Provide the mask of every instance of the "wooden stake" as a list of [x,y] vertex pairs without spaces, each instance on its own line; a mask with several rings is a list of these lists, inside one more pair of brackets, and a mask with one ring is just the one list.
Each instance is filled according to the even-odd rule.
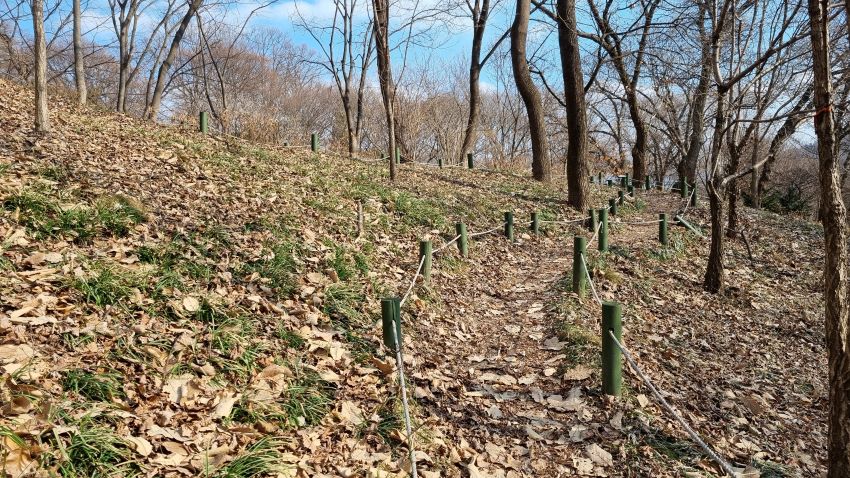
[[597,217],[596,212],[593,208],[588,210],[589,215],[588,228],[591,233],[595,233],[597,225]]
[[206,111],[201,111],[199,115],[199,132],[206,134],[208,133],[208,115]]
[[667,222],[667,214],[662,212],[659,216],[659,242],[664,246],[668,246]]
[[513,221],[513,211],[509,212],[505,212],[504,217],[505,223],[504,232],[509,241],[514,242]]
[[473,155],[472,153],[468,153],[467,156],[467,161],[468,169],[473,169]]
[[316,133],[312,133],[311,136],[311,148],[312,152],[318,152],[319,146],[319,141],[318,136]]
[[422,275],[424,279],[425,283],[429,283],[431,275],[432,257],[432,242],[429,240],[421,240],[420,243],[419,253],[420,261],[424,258],[422,269]]
[[601,223],[598,240],[598,250],[605,253],[608,249],[608,210],[604,208],[598,210],[600,224]]
[[393,331],[393,326],[395,326],[399,344],[401,346],[402,339],[400,317],[400,299],[397,297],[381,298],[381,310],[383,334],[383,343],[389,349],[395,352],[396,349]]
[[578,297],[584,297],[587,285],[587,273],[582,258],[586,253],[586,243],[587,241],[585,237],[576,235],[574,238],[572,286],[572,290],[580,296]]
[[617,215],[617,200],[613,198],[609,199],[609,206],[610,214],[613,216]]
[[539,216],[537,211],[533,211],[531,214],[531,228],[532,232],[536,235],[539,234]]
[[467,229],[465,224],[461,222],[456,223],[456,234],[460,236],[458,241],[458,245],[459,251],[464,258],[468,257],[468,246]]
[[604,393],[608,395],[620,396],[622,391],[622,364],[621,351],[612,338],[609,332],[613,332],[618,341],[622,341],[622,315],[621,304],[614,302],[604,302],[602,305],[602,388]]

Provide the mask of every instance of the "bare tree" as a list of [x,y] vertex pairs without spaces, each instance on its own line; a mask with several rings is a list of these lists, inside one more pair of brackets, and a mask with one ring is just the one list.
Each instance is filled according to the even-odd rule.
[[579,45],[578,41],[575,0],[558,0],[557,4],[559,43],[565,92],[565,102],[568,131],[567,171],[568,193],[568,203],[577,210],[584,211],[587,207],[587,178],[589,169],[587,159],[587,125],[584,88]]
[[36,131],[42,133],[49,132],[51,128],[50,124],[48,107],[47,102],[47,56],[44,26],[44,8],[42,0],[31,0],[31,4],[34,38],[34,55],[35,59],[34,72],[35,107],[35,118],[34,125]]
[[[646,173],[647,130],[640,107],[638,88],[653,19],[660,0],[640,1],[641,14],[620,32],[613,27],[611,18],[615,0],[607,0],[601,12],[593,0],[588,0],[592,15],[599,31],[597,35],[584,35],[596,42],[605,49],[624,90],[625,101],[628,106],[634,131],[635,139],[632,151],[632,160],[633,174],[635,178],[642,179]],[[633,51],[627,50],[627,43],[636,32],[639,36]],[[629,70],[627,63],[631,57],[631,67]],[[628,12],[629,17],[634,17],[632,13]],[[626,8],[631,10],[634,4]]]
[[814,102],[816,110],[814,121],[818,141],[819,177],[821,196],[821,219],[824,229],[825,253],[824,276],[824,294],[826,335],[829,369],[829,391],[828,478],[845,478],[850,476],[850,384],[850,317],[848,305],[846,209],[842,197],[839,176],[838,145],[836,141],[832,82],[830,65],[829,12],[829,0],[809,0],[808,5],[814,76]]
[[85,76],[85,62],[82,43],[81,10],[81,4],[80,0],[73,0],[73,39],[74,61],[74,72],[78,101],[79,105],[85,105],[87,101],[87,92]]
[[169,49],[165,59],[160,65],[157,76],[156,85],[153,92],[153,97],[145,115],[150,119],[156,119],[158,115],[166,82],[166,78],[188,27],[192,19],[202,4],[204,0],[190,0],[186,11],[173,38]]
[[535,179],[541,181],[549,181],[550,173],[550,164],[547,137],[542,104],[539,92],[530,75],[526,52],[526,48],[530,15],[530,0],[517,0],[516,12],[510,35],[511,41],[511,58],[516,86],[525,104],[528,117],[532,148],[532,174]]
[[373,24],[376,49],[379,83],[381,91],[388,133],[388,152],[390,168],[390,180],[395,181],[397,174],[395,161],[396,139],[394,105],[395,90],[390,59],[389,32],[389,0],[372,0],[374,17]]
[[322,60],[307,60],[331,74],[341,101],[346,123],[346,130],[349,156],[352,156],[360,150],[360,141],[361,129],[364,113],[364,101],[367,72],[371,65],[374,48],[374,30],[371,17],[362,25],[358,25],[356,18],[359,12],[359,4],[357,0],[334,0],[335,8],[333,18],[329,26],[313,20],[306,19],[296,7],[298,26],[308,33],[321,50]]

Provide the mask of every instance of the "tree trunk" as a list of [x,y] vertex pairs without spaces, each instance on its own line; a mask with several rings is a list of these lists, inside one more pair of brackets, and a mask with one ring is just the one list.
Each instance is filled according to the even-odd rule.
[[812,88],[808,88],[803,94],[795,105],[792,115],[788,116],[773,138],[768,150],[768,159],[762,166],[758,181],[758,196],[760,201],[766,190],[767,185],[770,180],[770,175],[778,153],[780,149],[787,139],[791,137],[796,131],[797,126],[807,117],[799,112],[808,106],[812,95]]
[[388,33],[389,13],[389,0],[373,0],[374,19],[373,26],[375,34],[376,50],[379,81],[384,107],[388,131],[388,151],[391,181],[395,181],[397,174],[397,168],[394,160],[396,144],[395,133],[394,100],[394,90],[390,58]]
[[81,4],[80,0],[73,0],[73,43],[74,63],[75,81],[79,105],[85,105],[87,101],[87,90],[85,78],[85,70],[82,40],[81,25]]
[[530,74],[526,56],[526,47],[529,21],[530,17],[530,0],[517,0],[516,15],[510,32],[512,69],[516,85],[527,111],[532,147],[532,176],[539,181],[548,181],[550,177],[550,163],[548,155],[548,146],[542,104],[539,92],[533,82]]
[[[732,179],[727,187],[728,207],[727,215],[726,238],[734,239],[738,232],[739,223],[738,208],[738,202],[740,190],[739,179]],[[740,163],[740,151],[737,146],[731,146],[729,162],[727,163],[726,176],[737,174]]]
[[646,164],[647,128],[641,116],[640,107],[635,89],[638,85],[634,85],[629,92],[627,96],[630,115],[633,125],[635,136],[635,141],[632,149],[633,177],[637,180],[642,180],[646,174]]
[[701,48],[700,78],[694,95],[691,113],[691,129],[687,153],[678,170],[680,181],[685,180],[690,184],[696,184],[696,172],[700,151],[702,147],[705,122],[704,118],[709,88],[711,84],[711,66],[712,58],[710,42],[705,32],[704,24],[706,13],[705,6],[700,1],[700,16],[698,20],[698,28],[700,32]]
[[473,35],[469,75],[469,115],[462,145],[460,162],[463,163],[466,154],[473,152],[475,143],[477,139],[477,128],[480,111],[480,75],[482,67],[480,56],[486,24],[489,14],[489,0],[484,0],[482,4],[476,3],[472,11],[473,23]]
[[192,0],[173,38],[165,59],[160,66],[150,108],[147,115],[149,119],[156,120],[159,112],[167,75],[170,68],[175,58],[183,37],[193,17],[202,4],[204,0]]
[[31,0],[31,9],[33,21],[35,66],[34,70],[35,108],[35,112],[34,127],[37,132],[49,132],[51,128],[49,118],[46,87],[47,71],[46,40],[45,41],[43,0]]
[[587,159],[587,125],[584,87],[579,46],[577,33],[575,0],[558,0],[556,6],[559,19],[558,25],[559,45],[565,94],[565,100],[568,134],[567,168],[568,202],[575,210],[583,211],[588,207],[587,194],[587,178],[589,171]]
[[719,292],[723,286],[724,278],[723,252],[724,247],[723,234],[723,199],[718,190],[714,181],[709,181],[707,185],[710,208],[711,222],[711,238],[710,251],[703,286],[706,291],[713,293]]
[[808,5],[810,21],[814,76],[815,80],[814,101],[816,111],[814,121],[818,144],[821,221],[824,229],[825,251],[824,284],[825,320],[829,370],[829,387],[828,478],[850,478],[850,323],[847,305],[847,247],[846,212],[841,193],[839,176],[838,147],[835,135],[829,44],[829,0],[809,0]]

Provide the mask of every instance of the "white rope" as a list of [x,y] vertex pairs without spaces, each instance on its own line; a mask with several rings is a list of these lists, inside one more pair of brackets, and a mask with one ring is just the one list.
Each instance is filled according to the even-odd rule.
[[540,220],[539,223],[563,224],[570,224],[587,220],[587,218],[579,218],[577,219],[565,221],[551,220]]
[[597,238],[602,226],[602,222],[601,220],[598,224],[594,234],[588,243],[589,247]]
[[488,234],[489,234],[503,227],[505,223],[503,221],[503,223],[489,230],[472,234],[468,234],[470,238],[482,236]]
[[461,235],[459,234],[456,236],[451,240],[433,251],[433,254],[436,254],[455,243],[456,241],[460,239]]
[[656,224],[662,221],[658,219],[656,220],[645,221],[633,222],[624,222],[618,224],[625,225],[641,225]]
[[411,466],[411,474],[413,478],[418,478],[415,450],[407,397],[406,384],[403,361],[402,351],[399,343],[396,325],[394,323],[392,327],[396,354],[397,365],[399,372],[399,378],[402,394],[402,401],[405,424],[408,443]]
[[592,279],[590,275],[590,271],[584,256],[584,254],[580,254],[580,257],[584,266],[584,269],[594,297],[600,306],[602,305],[602,301],[597,293]]
[[410,284],[400,303],[400,307],[404,305],[411,293],[416,283],[416,279],[420,276],[426,257],[423,255],[420,260],[419,265],[415,274],[412,279]]
[[609,334],[618,348],[622,351],[624,356],[629,364],[650,389],[654,395],[668,412],[678,421],[687,432],[693,441],[699,445],[724,471],[727,474],[733,477],[737,476],[737,473],[731,465],[722,458],[707,444],[702,439],[672,407],[661,394],[652,382],[639,367],[628,349],[623,346],[614,334],[612,330],[608,330]]

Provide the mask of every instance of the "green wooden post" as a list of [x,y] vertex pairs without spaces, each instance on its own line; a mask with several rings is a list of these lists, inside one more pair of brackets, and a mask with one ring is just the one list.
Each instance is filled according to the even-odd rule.
[[611,336],[610,331],[621,343],[622,331],[622,315],[621,304],[614,302],[604,302],[602,305],[602,388],[604,393],[608,395],[619,396],[622,390],[622,362],[621,351]]
[[647,175],[645,176],[644,185],[644,190],[648,191],[649,190],[651,189],[651,179],[649,175]]
[[443,163],[443,159],[444,158],[440,157],[438,159],[438,166],[441,170],[444,166]]
[[311,136],[311,148],[312,152],[318,152],[319,146],[319,141],[318,136],[316,133],[312,133]]
[[597,175],[597,179],[598,184],[602,185],[603,180],[602,176],[602,172],[598,172]]
[[659,216],[659,242],[664,246],[668,246],[667,223],[667,214],[662,212]]
[[598,239],[598,250],[605,253],[608,249],[608,210],[604,208],[598,210],[599,220],[601,224]]
[[587,241],[585,237],[576,235],[574,238],[572,286],[572,290],[580,296],[578,297],[584,297],[587,286],[587,275],[582,258],[586,253],[586,243]]
[[664,184],[663,177],[656,183],[656,187],[658,191],[662,191],[663,193],[664,188]]
[[504,213],[504,221],[505,219],[504,232],[505,236],[507,237],[509,241],[513,242],[514,238],[513,223],[513,211],[509,211]]
[[208,115],[206,111],[201,111],[199,114],[199,132],[206,134],[208,133]]
[[698,196],[696,184],[694,184],[692,193],[690,201],[690,206],[692,207],[696,207],[697,205],[697,196]]
[[473,169],[473,163],[474,163],[473,159],[473,155],[472,153],[468,153],[467,156],[467,161],[468,169]]
[[687,198],[689,193],[689,190],[687,181],[685,180],[680,182],[680,193],[682,198]]
[[620,206],[624,205],[624,198],[625,194],[623,190],[619,190],[618,193],[618,202],[617,202]]
[[534,234],[539,234],[539,216],[537,211],[533,211],[531,214],[531,229]]
[[607,182],[607,186],[609,187],[613,187],[613,181],[612,179],[608,179]]
[[630,184],[627,189],[629,196],[634,197],[635,197],[635,189],[634,185]]
[[609,199],[609,207],[610,213],[612,216],[617,215],[617,200],[613,198]]
[[460,236],[458,241],[458,245],[459,251],[463,257],[468,257],[468,246],[467,229],[465,224],[461,222],[456,223],[456,234]]
[[597,225],[597,219],[596,212],[593,208],[588,210],[589,214],[588,228],[591,233],[595,233]]
[[630,173],[626,173],[625,175],[625,179],[624,186],[627,188],[630,184],[631,186],[631,178]]
[[395,154],[395,162],[396,164],[400,164],[400,147],[396,147]]
[[400,299],[397,297],[381,298],[381,310],[383,334],[383,342],[386,347],[394,352],[396,351],[395,342],[393,334],[393,326],[395,326],[396,334],[398,338],[399,346],[401,346],[402,342],[400,314]]
[[590,184],[594,184],[594,177],[593,175],[589,175],[589,182]]
[[430,280],[431,275],[432,257],[432,242],[429,240],[420,240],[420,246],[419,250],[420,262],[424,258],[422,269],[422,274],[425,281],[427,284]]
[[621,176],[619,177],[620,181],[620,187],[625,189],[627,181],[627,176]]

